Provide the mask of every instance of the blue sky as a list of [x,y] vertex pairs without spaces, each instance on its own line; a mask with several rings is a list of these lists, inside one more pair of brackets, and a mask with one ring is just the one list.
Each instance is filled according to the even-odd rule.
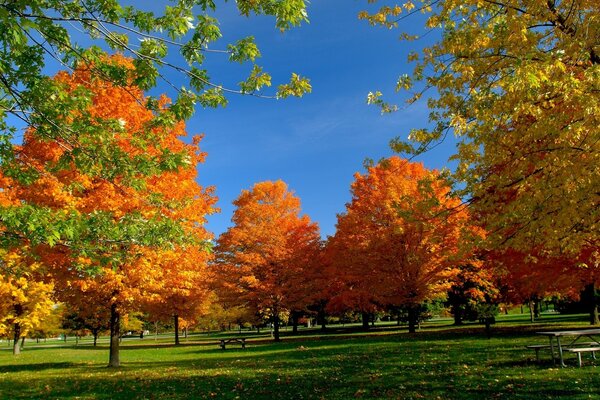
[[[372,27],[357,18],[358,12],[367,6],[366,1],[336,0],[314,0],[309,7],[310,23],[284,33],[277,31],[271,18],[238,18],[232,8],[225,10],[220,19],[225,41],[253,34],[263,55],[259,61],[273,76],[275,82],[284,83],[292,71],[311,78],[313,93],[301,99],[271,100],[247,97],[230,97],[228,107],[217,110],[200,110],[187,124],[189,133],[206,133],[201,147],[208,153],[207,162],[199,167],[199,180],[202,185],[215,185],[221,213],[210,217],[208,229],[218,235],[228,228],[233,211],[232,201],[245,189],[260,181],[281,179],[301,198],[304,213],[320,225],[323,238],[334,233],[337,213],[343,212],[350,197],[349,189],[355,172],[364,170],[362,164],[367,157],[375,160],[392,155],[388,142],[395,136],[406,137],[410,128],[426,126],[427,112],[424,100],[392,115],[382,116],[377,108],[365,104],[368,91],[381,89],[393,98],[393,89],[398,76],[413,69],[406,62],[407,52],[426,43],[422,41],[407,44],[398,39],[400,31]],[[221,83],[235,85],[250,67],[214,61],[212,79]],[[419,158],[428,168],[444,167],[451,148],[444,146]],[[405,19],[404,28],[423,33],[421,17]],[[425,40],[432,41],[436,36],[428,34]]]
[[[242,191],[261,181],[282,179],[300,197],[304,213],[319,224],[323,238],[334,233],[337,214],[345,210],[345,203],[350,200],[350,187],[354,173],[364,171],[363,164],[366,158],[375,160],[393,155],[387,143],[396,136],[406,138],[410,129],[426,126],[428,113],[424,99],[394,114],[382,116],[377,108],[365,104],[368,91],[381,90],[393,101],[395,83],[400,74],[411,72],[412,68],[406,61],[409,52],[432,43],[436,38],[435,32],[418,41],[408,43],[398,40],[402,30],[423,34],[423,16],[416,15],[402,21],[401,29],[392,30],[371,26],[357,18],[358,12],[365,9],[374,9],[386,2],[369,5],[366,0],[313,0],[308,9],[310,23],[283,33],[276,29],[274,18],[262,16],[246,18],[239,16],[234,2],[220,3],[216,16],[219,20],[224,37],[212,47],[224,49],[228,43],[250,35],[254,35],[262,54],[257,63],[272,74],[274,85],[287,82],[292,72],[309,77],[313,88],[312,93],[300,99],[272,100],[246,96],[230,96],[228,107],[220,109],[198,109],[194,117],[186,123],[190,136],[204,132],[205,138],[200,146],[208,153],[206,163],[198,167],[199,183],[204,186],[215,186],[221,212],[209,217],[208,229],[218,236],[230,226],[233,209],[232,202]],[[213,82],[235,89],[251,68],[250,64],[239,65],[228,62],[226,55],[210,54],[206,64]],[[448,157],[454,149],[451,142],[417,158],[430,168],[441,168],[447,165]],[[159,13],[167,1],[143,2],[139,0],[123,1]],[[173,98],[177,96],[168,84],[160,81],[151,94],[166,93]],[[185,85],[182,75],[173,71],[164,70],[165,75],[176,86]],[[84,45],[90,45],[89,39],[72,30],[75,40]],[[47,65],[50,76],[62,68],[50,59]]]

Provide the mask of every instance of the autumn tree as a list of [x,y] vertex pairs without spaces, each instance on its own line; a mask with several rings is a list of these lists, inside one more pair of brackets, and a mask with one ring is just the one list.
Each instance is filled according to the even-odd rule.
[[425,301],[444,296],[464,256],[458,253],[459,241],[467,239],[464,234],[468,220],[467,214],[460,206],[460,200],[450,196],[448,184],[436,172],[427,170],[421,163],[413,163],[397,157],[392,157],[368,168],[366,175],[357,173],[351,188],[352,200],[347,204],[345,213],[339,215],[335,234],[330,245],[336,255],[333,264],[343,283],[343,288],[332,300],[332,304],[338,303],[356,311],[368,312],[377,307],[401,307],[407,310],[410,332],[415,331],[419,306]]
[[[187,232],[169,219],[154,218],[131,212],[135,197],[145,197],[138,190],[147,184],[147,178],[188,166],[191,160],[185,150],[176,151],[164,143],[164,133],[179,129],[176,125],[193,114],[196,103],[204,107],[225,106],[228,94],[235,94],[279,98],[303,95],[311,90],[308,80],[294,73],[289,83],[280,85],[268,94],[261,90],[271,86],[271,76],[255,63],[261,54],[251,36],[228,44],[214,43],[222,37],[214,3],[210,1],[177,1],[164,7],[162,15],[114,1],[35,1],[0,4],[0,169],[2,196],[16,187],[35,183],[45,201],[21,200],[0,206],[0,248],[11,249],[26,246],[67,246],[71,254],[80,253],[82,261],[99,254],[103,262],[116,257],[106,256],[106,248],[99,249],[99,244],[112,243],[112,252],[120,243],[124,254],[137,245],[160,245],[185,242]],[[243,1],[235,2],[241,16],[260,14],[273,16],[278,29],[285,30],[307,20],[304,0],[265,1]],[[69,199],[68,191],[76,191],[76,198],[88,189],[90,181],[98,187],[101,181],[108,200],[117,192],[133,201],[115,218],[106,208],[99,212],[81,212],[82,202],[70,209],[61,208]],[[92,89],[108,87],[122,89],[112,110],[127,111],[128,100],[117,106],[126,93],[137,102],[143,103],[149,111],[134,129],[124,124],[132,121],[115,113],[89,112],[99,92]],[[248,75],[237,88],[224,88],[206,67],[205,60],[220,56],[233,63],[251,64]],[[178,97],[172,104],[155,97],[141,97],[141,91],[153,88],[159,80],[167,80],[168,71],[175,71],[187,78],[188,87],[179,89],[180,85],[171,85]],[[29,126],[26,142],[47,154],[33,161],[14,144],[23,124]],[[64,77],[56,79],[49,77],[59,68],[76,72],[83,85],[74,84]],[[129,63],[115,62],[104,49],[110,49],[135,59]],[[56,196],[54,177],[63,185],[72,178],[71,186],[62,196]],[[89,268],[88,272],[97,273],[97,262],[78,262],[78,268]],[[151,196],[146,200],[155,205],[162,200],[160,196]],[[72,176],[73,167],[86,179]],[[133,135],[125,140],[123,130]],[[181,59],[181,64],[172,63],[172,59]]]
[[[408,57],[417,64],[412,75],[399,77],[397,89],[413,89],[416,93],[408,102],[416,101],[430,88],[437,92],[428,98],[431,128],[412,130],[407,143],[402,137],[392,144],[396,150],[417,154],[426,151],[453,134],[459,139],[458,152],[452,157],[459,162],[453,178],[465,185],[460,194],[470,197],[473,207],[482,212],[489,246],[527,251],[533,245],[557,257],[562,253],[579,254],[586,248],[598,248],[600,167],[600,92],[598,86],[600,63],[598,40],[600,33],[600,3],[595,0],[535,0],[463,1],[443,0],[434,2],[424,1],[389,7],[360,15],[372,23],[395,27],[406,16],[419,11],[427,13],[426,28],[440,32],[441,38],[436,43]],[[394,107],[385,103],[379,93],[370,94],[370,101],[384,106],[385,111]]]
[[303,276],[306,272],[312,258],[317,253],[320,239],[317,225],[306,216],[300,216],[300,200],[287,187],[283,181],[269,182],[256,183],[251,190],[244,190],[233,204],[237,207],[232,218],[233,226],[219,237],[215,250],[217,267],[227,289],[246,306],[269,315],[273,324],[275,341],[279,340],[280,313],[293,308],[296,298],[295,292],[298,288],[302,289]]
[[4,251],[0,253],[0,333],[5,334],[12,332],[13,342],[13,354],[18,355],[20,351],[20,340],[40,325],[44,318],[50,315],[53,306],[52,293],[53,286],[52,282],[45,282],[45,272],[42,265],[21,252],[16,250],[8,252]]
[[482,305],[488,304],[492,304],[499,301],[500,295],[497,285],[497,281],[491,268],[486,268],[483,262],[474,258],[471,262],[466,263],[458,267],[458,272],[447,294],[446,304],[449,308],[454,318],[455,325],[461,325],[464,320],[474,321],[479,319],[479,311]]
[[210,272],[207,267],[211,254],[204,249],[197,247],[192,248],[177,248],[173,250],[159,250],[151,255],[147,255],[149,262],[157,266],[162,276],[161,282],[156,289],[152,291],[142,300],[144,304],[143,309],[148,312],[153,321],[173,322],[175,333],[175,344],[180,345],[179,332],[182,325],[189,326],[207,310],[212,294],[210,286]]
[[[110,366],[119,366],[119,319],[149,293],[155,292],[160,288],[162,280],[161,266],[150,261],[157,250],[178,247],[191,253],[205,251],[210,235],[204,228],[206,214],[212,212],[215,199],[211,193],[212,189],[203,189],[195,181],[197,164],[203,161],[205,155],[198,147],[200,136],[189,145],[180,140],[185,134],[183,122],[179,122],[169,129],[159,126],[152,128],[153,135],[149,137],[145,133],[148,124],[165,114],[156,114],[145,106],[146,100],[140,88],[132,84],[125,88],[100,79],[91,69],[84,66],[70,74],[61,73],[55,79],[73,95],[81,91],[90,92],[92,101],[82,113],[92,120],[113,120],[114,126],[93,141],[101,142],[108,135],[116,141],[116,147],[110,151],[124,157],[130,157],[136,165],[136,182],[133,186],[127,174],[107,179],[88,173],[87,167],[67,157],[67,164],[64,157],[69,151],[55,141],[40,141],[32,127],[27,133],[17,157],[35,173],[25,185],[14,179],[10,187],[21,201],[35,209],[52,209],[54,215],[67,215],[65,229],[70,227],[71,237],[86,238],[67,243],[61,242],[59,233],[55,244],[41,238],[33,248],[52,272],[58,285],[58,294],[68,293],[71,287],[79,294],[90,295],[110,308],[111,341]],[[132,68],[132,62],[117,56],[110,59],[113,64]],[[149,158],[164,165],[158,169],[155,163],[145,163]],[[162,98],[160,108],[166,107],[168,99]]]

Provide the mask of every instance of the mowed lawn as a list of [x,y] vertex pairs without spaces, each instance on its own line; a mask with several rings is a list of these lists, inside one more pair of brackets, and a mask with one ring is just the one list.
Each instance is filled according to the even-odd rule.
[[[217,346],[219,336],[194,335],[183,345],[176,347],[151,339],[124,341],[121,356],[123,367],[116,369],[106,369],[108,353],[105,343],[95,349],[87,345],[57,347],[37,347],[32,343],[27,344],[21,356],[13,357],[4,341],[0,355],[0,398],[7,399],[319,399],[350,399],[357,398],[380,399],[577,399],[600,398],[600,361],[586,355],[584,367],[578,369],[574,355],[567,355],[568,368],[553,367],[548,354],[542,354],[543,362],[536,365],[534,352],[526,349],[525,345],[534,343],[545,344],[547,339],[534,335],[535,330],[571,328],[587,328],[583,317],[544,316],[541,322],[534,325],[526,323],[523,316],[503,316],[495,327],[492,338],[488,339],[479,325],[454,328],[448,320],[425,324],[422,330],[414,335],[393,326],[379,326],[368,334],[347,328],[334,329],[334,333],[321,335],[316,331],[304,331],[300,337],[285,336],[282,343],[271,343],[264,338],[249,338],[247,349],[232,346],[224,351]],[[236,335],[231,333],[220,335],[228,338]]]

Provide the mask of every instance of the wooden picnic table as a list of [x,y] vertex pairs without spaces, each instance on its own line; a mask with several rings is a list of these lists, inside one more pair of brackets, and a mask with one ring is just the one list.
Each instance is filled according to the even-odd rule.
[[[563,347],[567,347],[569,351],[578,352],[579,363],[581,367],[581,351],[589,350],[590,351],[594,351],[592,347],[582,348],[576,348],[576,342],[582,338],[589,338],[593,344],[600,346],[600,329],[595,329],[572,330],[558,331],[548,331],[536,332],[537,334],[547,336],[549,337],[550,346],[553,362],[556,363],[554,347],[554,340],[555,338],[557,347],[560,364],[563,367],[565,367],[563,355]],[[567,338],[572,339],[568,344],[561,344],[561,338]]]

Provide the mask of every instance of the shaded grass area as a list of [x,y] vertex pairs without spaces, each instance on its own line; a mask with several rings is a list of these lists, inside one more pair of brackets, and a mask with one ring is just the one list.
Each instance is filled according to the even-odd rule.
[[566,398],[577,399],[600,398],[600,362],[587,357],[583,368],[577,368],[574,356],[568,359],[569,368],[554,368],[548,354],[542,354],[546,361],[536,365],[534,354],[523,347],[529,343],[547,343],[545,338],[535,336],[535,330],[588,328],[582,317],[551,316],[532,326],[519,316],[509,315],[494,328],[494,336],[487,340],[480,326],[451,327],[448,321],[438,321],[425,325],[419,333],[411,334],[392,325],[381,325],[371,333],[358,332],[355,327],[337,327],[332,334],[320,335],[317,330],[305,330],[301,336],[292,340],[286,337],[282,343],[271,343],[264,337],[250,339],[246,351],[234,346],[222,352],[216,344],[219,337],[235,335],[231,333],[206,338],[201,335],[195,338],[197,344],[175,347],[167,344],[144,342],[125,342],[121,356],[123,367],[115,370],[106,368],[107,347],[92,352],[90,347],[28,348],[16,359],[7,351],[0,352],[0,398],[5,399],[237,399],[345,399],[358,398],[381,399],[547,399]]

